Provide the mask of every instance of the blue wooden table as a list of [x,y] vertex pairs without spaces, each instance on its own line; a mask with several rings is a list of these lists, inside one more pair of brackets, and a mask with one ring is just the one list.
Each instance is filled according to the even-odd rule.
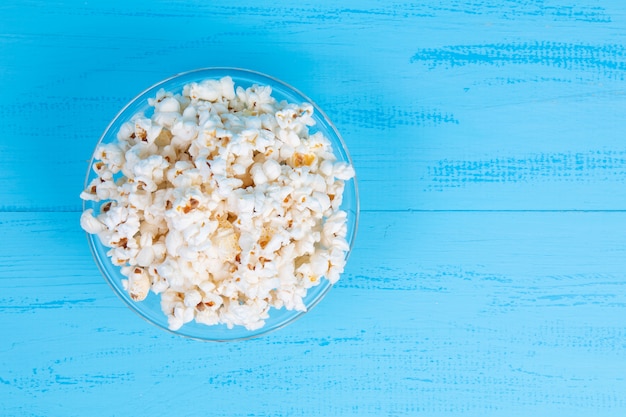
[[[199,1],[4,1],[0,5],[0,414],[4,416],[491,416],[625,416],[626,404],[626,4],[620,1],[574,0],[474,0],[416,2],[352,1],[255,2]],[[117,299],[98,272],[79,224],[84,176],[96,141],[115,113],[141,90],[177,72],[212,66],[244,67],[266,73],[290,83],[314,99],[334,121],[351,151],[359,182],[362,213],[357,240],[344,275],[321,304],[291,326],[257,339],[232,343],[204,343],[173,336],[146,323]]]

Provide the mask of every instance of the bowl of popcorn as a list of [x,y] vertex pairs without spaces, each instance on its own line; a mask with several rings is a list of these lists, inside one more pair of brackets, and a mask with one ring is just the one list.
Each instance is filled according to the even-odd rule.
[[109,285],[130,308],[151,323],[176,334],[200,340],[223,341],[240,340],[258,336],[291,323],[315,306],[340,278],[355,238],[359,212],[355,174],[346,145],[330,120],[316,104],[294,88],[274,78],[253,71],[231,68],[211,68],[186,72],[164,80],[142,92],[119,112],[96,144],[81,197],[84,209],[80,220],[96,262]]

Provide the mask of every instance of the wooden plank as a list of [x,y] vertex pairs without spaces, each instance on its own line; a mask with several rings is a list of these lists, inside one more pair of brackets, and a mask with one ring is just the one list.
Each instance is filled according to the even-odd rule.
[[78,225],[78,213],[1,213],[0,222],[4,236],[0,244],[0,328],[5,336],[0,342],[0,409],[17,416],[56,415],[77,416],[92,412],[102,415],[154,414],[175,405],[178,415],[190,416],[209,409],[215,416],[277,415],[456,415],[463,413],[478,415],[618,415],[626,411],[623,351],[625,333],[621,313],[626,305],[625,284],[626,235],[619,226],[626,223],[625,213],[449,212],[412,213],[364,212],[357,242],[344,277],[320,305],[299,321],[266,337],[240,343],[210,344],[175,338],[141,321],[115,297],[99,275]]
[[177,72],[205,66],[242,66],[268,73],[291,83],[315,99],[337,124],[353,154],[361,186],[363,207],[369,210],[524,209],[553,210],[626,209],[626,193],[621,191],[626,175],[626,159],[622,138],[626,123],[622,115],[626,56],[623,45],[624,4],[583,1],[573,5],[562,0],[548,3],[536,2],[459,1],[449,5],[367,2],[344,6],[328,1],[262,7],[250,1],[232,5],[226,2],[171,4],[146,2],[93,4],[78,2],[30,2],[31,7],[21,7],[21,2],[5,1],[0,22],[0,50],[4,58],[0,80],[0,122],[4,129],[0,138],[0,188],[4,190],[0,211],[50,210],[78,210],[78,195],[95,141],[119,108],[145,87]]

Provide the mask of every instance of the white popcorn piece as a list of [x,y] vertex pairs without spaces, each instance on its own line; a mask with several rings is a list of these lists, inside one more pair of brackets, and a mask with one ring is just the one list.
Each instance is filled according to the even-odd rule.
[[114,173],[118,172],[124,163],[124,155],[125,151],[121,144],[115,143],[111,143],[107,144],[103,144],[98,147],[94,155],[94,158],[104,163],[111,172]]
[[348,164],[344,162],[336,162],[333,166],[333,176],[340,180],[348,180],[354,177],[355,173],[353,167]]
[[202,302],[202,294],[196,289],[191,289],[184,294],[184,302],[185,306],[189,307],[193,307],[195,308],[198,304]]
[[198,133],[198,127],[194,121],[179,120],[174,123],[171,129],[171,132],[177,140],[175,143],[182,147],[189,144],[196,137]]
[[150,246],[142,246],[138,253],[136,257],[136,262],[138,266],[145,267],[150,267],[153,263],[155,259],[155,253],[153,248],[150,244]]
[[263,172],[268,181],[274,181],[280,176],[281,172],[281,167],[279,163],[273,159],[266,159],[262,166]]
[[155,111],[152,119],[154,123],[159,125],[167,129],[171,129],[173,125],[177,123],[181,119],[181,115],[177,112],[159,111]]
[[333,175],[332,177],[333,172],[334,162],[330,160],[323,160],[325,161],[321,162],[319,166],[319,170],[320,174],[327,178],[334,179]]
[[268,179],[268,178],[265,173],[263,167],[263,165],[258,163],[254,163],[250,169],[250,173],[252,177],[252,179],[255,185],[259,185],[267,183]]
[[276,120],[281,129],[288,129],[298,122],[296,120],[298,116],[295,109],[291,108],[287,108],[280,110],[275,113]]
[[168,97],[164,97],[162,100],[158,101],[153,104],[156,111],[163,112],[169,112],[176,113],[180,112],[181,108],[180,102],[175,98],[170,96]]
[[97,234],[103,231],[108,227],[99,220],[93,216],[93,209],[88,209],[82,213],[80,220],[80,224],[83,229],[88,233],[93,234]]
[[151,287],[151,283],[148,274],[141,268],[135,267],[132,271],[128,276],[128,291],[131,298],[135,301],[140,301],[144,300],[147,296]]
[[160,88],[157,92],[155,98],[148,98],[148,104],[153,107],[159,106],[158,105],[158,103],[169,97],[173,97],[173,95],[171,92],[167,92],[164,88]]
[[[184,87],[183,94],[194,100],[205,100],[211,102],[215,102],[222,98],[228,98],[226,99],[234,98],[234,93],[233,88],[234,84],[231,78],[230,83],[227,79],[219,80],[208,79],[199,83],[192,83]],[[224,96],[226,92],[227,97]]]
[[186,84],[181,95],[161,89],[148,101],[155,111],[135,115],[118,129],[117,142],[99,146],[94,155],[93,170],[97,176],[81,194],[81,199],[102,203],[97,217],[90,208],[81,215],[81,228],[97,236],[109,248],[107,254],[126,278],[123,283],[131,298],[141,302],[151,291],[160,296],[162,309],[173,331],[193,320],[208,325],[243,326],[251,330],[263,327],[272,307],[306,312],[304,301],[308,289],[325,279],[333,285],[343,271],[349,246],[347,239],[347,213],[340,209],[345,182],[354,177],[354,169],[334,156],[330,141],[320,132],[310,133],[308,128],[315,125],[313,105],[276,102],[269,86],[236,87],[231,77]]

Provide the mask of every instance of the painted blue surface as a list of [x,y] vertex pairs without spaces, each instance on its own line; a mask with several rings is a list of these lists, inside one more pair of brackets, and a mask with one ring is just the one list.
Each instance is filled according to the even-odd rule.
[[[626,3],[588,0],[475,0],[418,2],[259,2],[65,1],[8,1],[0,3],[0,333],[0,416],[126,416],[130,415],[221,416],[626,416],[626,146]],[[359,179],[362,214],[357,242],[344,276],[323,302],[298,322],[265,337],[240,343],[210,344],[176,338],[145,323],[122,304],[100,277],[79,226],[80,192],[94,143],[120,107],[146,87],[178,72],[209,66],[237,66],[264,72],[290,83],[314,99],[336,123],[352,154]]]

